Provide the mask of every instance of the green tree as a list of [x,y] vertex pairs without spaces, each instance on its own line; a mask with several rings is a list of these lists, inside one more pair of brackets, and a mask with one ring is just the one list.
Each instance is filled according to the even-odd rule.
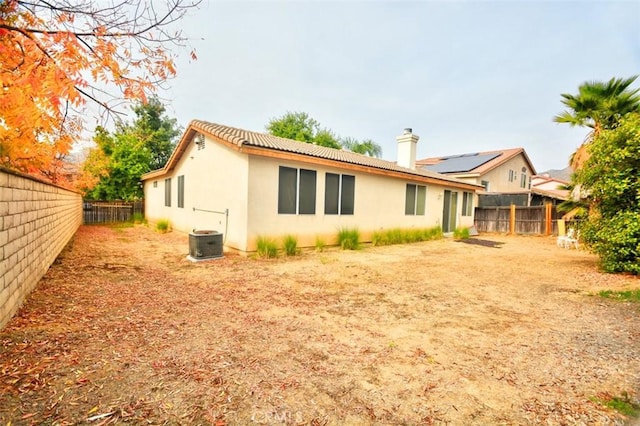
[[165,113],[166,109],[159,99],[154,96],[145,104],[139,103],[132,108],[137,117],[129,128],[130,132],[134,134],[151,152],[151,160],[149,163],[150,170],[155,170],[164,167],[170,156],[175,146],[176,141],[182,130],[178,125],[176,119],[167,117]]
[[315,120],[309,117],[308,113],[300,112],[288,112],[281,117],[271,119],[266,127],[267,131],[273,135],[308,143],[313,143],[314,139],[319,127],[319,123]]
[[632,113],[619,120],[614,128],[602,130],[589,145],[589,158],[583,167],[576,174],[576,180],[588,194],[591,202],[589,219],[584,228],[584,239],[599,256],[604,270],[610,272],[628,272],[636,274],[640,272],[640,113]]
[[360,142],[353,138],[348,137],[343,139],[336,135],[332,130],[322,127],[318,121],[312,118],[305,112],[288,112],[280,117],[271,119],[266,127],[267,131],[272,135],[327,147],[338,149],[346,149],[350,151],[375,157],[380,157],[382,153],[382,148],[370,139]]
[[306,112],[288,112],[281,117],[271,119],[266,128],[269,133],[276,136],[333,148],[342,148],[339,140],[332,131],[321,127],[319,122],[312,118]]
[[577,95],[567,94],[561,94],[562,102],[568,109],[553,118],[556,123],[567,123],[573,126],[579,126],[588,127],[592,129],[585,141],[572,156],[570,162],[574,170],[578,170],[588,159],[587,145],[604,130],[613,129],[620,119],[629,112],[640,111],[640,89],[630,89],[631,84],[636,80],[637,76],[624,79],[620,78],[612,78],[608,82],[594,81],[585,82],[579,86]]
[[141,174],[163,167],[174,149],[176,140],[181,131],[175,119],[168,118],[164,113],[166,109],[157,98],[152,98],[150,102],[133,107],[136,117],[131,124],[123,122],[117,124],[114,132],[110,133],[102,127],[97,127],[94,139],[96,146],[88,155],[83,167],[83,176],[80,180],[83,184],[83,188],[88,199],[113,200],[133,200],[142,198],[143,194],[140,180]]
[[142,198],[142,187],[140,183],[140,176],[150,170],[149,164],[152,160],[151,150],[144,146],[144,143],[130,133],[115,133],[111,136],[105,129],[99,129],[95,140],[101,150],[108,159],[105,173],[100,178],[97,184],[87,195],[87,199],[104,200],[121,200],[130,201]]

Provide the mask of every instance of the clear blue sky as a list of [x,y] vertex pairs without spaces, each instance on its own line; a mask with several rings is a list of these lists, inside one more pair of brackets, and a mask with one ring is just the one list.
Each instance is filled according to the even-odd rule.
[[340,2],[314,1],[206,2],[179,23],[200,59],[190,64],[184,51],[178,61],[178,75],[161,97],[170,101],[167,112],[185,126],[194,118],[262,132],[269,119],[291,111],[304,111],[339,135],[373,140],[383,147],[383,159],[396,160],[396,137],[407,126],[420,136],[418,158],[523,146],[539,171],[565,167],[569,156],[582,141],[588,130],[554,123],[552,117],[563,110],[560,93],[576,93],[581,82],[631,76],[640,73],[640,1],[543,2],[539,1],[453,2],[352,1]]

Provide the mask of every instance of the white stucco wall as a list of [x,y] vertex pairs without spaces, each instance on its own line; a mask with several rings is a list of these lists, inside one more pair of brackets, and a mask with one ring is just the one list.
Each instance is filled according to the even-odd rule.
[[[445,187],[436,185],[426,185],[426,215],[405,215],[406,183],[424,184],[419,182],[312,164],[302,164],[298,162],[254,156],[249,156],[249,176],[248,243],[249,251],[255,250],[255,242],[258,236],[282,237],[287,234],[296,235],[300,246],[313,246],[318,235],[330,244],[334,243],[337,232],[342,228],[357,228],[361,233],[363,241],[368,241],[374,231],[395,228],[427,228],[441,225],[443,212],[443,194]],[[278,176],[280,166],[295,168],[303,168],[316,171],[316,215],[299,214],[278,214]],[[325,176],[326,172],[331,173],[355,175],[354,215],[324,215]],[[462,208],[462,190],[458,190],[457,219],[458,226],[472,226],[473,216],[461,216]]]
[[[161,219],[168,219],[173,229],[189,233],[192,229],[205,230],[214,230],[225,233],[225,245],[241,251],[246,251],[247,231],[247,156],[225,146],[206,139],[204,149],[198,150],[194,142],[190,143],[173,171],[156,179],[144,181],[145,207],[146,218],[151,222],[156,222]],[[185,176],[184,208],[178,208],[178,178],[181,174]],[[165,207],[165,180],[171,177],[171,207]],[[228,218],[223,214],[211,212],[223,212],[228,209],[229,213]]]

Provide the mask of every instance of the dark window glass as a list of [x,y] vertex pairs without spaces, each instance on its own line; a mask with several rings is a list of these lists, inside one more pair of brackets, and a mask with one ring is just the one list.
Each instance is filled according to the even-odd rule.
[[280,166],[279,171],[279,181],[278,204],[278,214],[296,214],[297,186],[297,169]]
[[345,215],[354,215],[354,207],[355,185],[355,176],[347,175],[342,175],[341,200],[340,214]]
[[467,213],[468,199],[468,193],[466,192],[463,193],[462,208],[462,214],[463,216],[467,216],[466,211]]
[[416,211],[416,215],[425,215],[426,199],[426,186],[417,186],[417,196]]
[[184,175],[180,176],[178,176],[178,207],[180,208],[184,208]]
[[170,207],[171,205],[171,178],[167,178],[166,180],[165,178],[165,206]]
[[472,215],[473,203],[473,193],[465,192],[463,192],[462,207],[462,216],[470,216]]
[[416,185],[411,184],[407,184],[406,187],[405,211],[405,215],[414,215],[415,213]]
[[330,173],[326,173],[325,178],[325,199],[324,214],[338,214],[339,189],[340,179],[340,175]]
[[310,170],[300,169],[300,177],[299,214],[315,214],[316,204],[316,171]]

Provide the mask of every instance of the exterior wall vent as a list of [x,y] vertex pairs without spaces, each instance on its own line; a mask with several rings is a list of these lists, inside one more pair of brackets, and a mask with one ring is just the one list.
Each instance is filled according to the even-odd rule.
[[195,230],[189,234],[189,260],[196,261],[205,260],[223,257],[223,234],[216,231],[204,230],[197,231]]
[[197,149],[200,150],[205,148],[205,138],[204,134],[198,132],[194,138],[195,144],[197,145]]

